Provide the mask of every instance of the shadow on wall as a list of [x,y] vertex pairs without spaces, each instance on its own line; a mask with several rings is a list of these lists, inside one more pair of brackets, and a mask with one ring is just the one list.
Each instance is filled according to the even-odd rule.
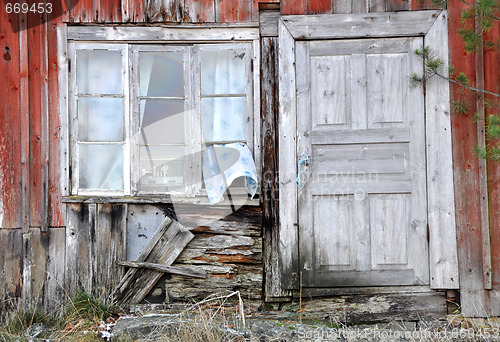
[[[0,9],[8,14],[10,24],[14,33],[17,33],[21,30],[29,29],[40,25],[48,21],[51,21],[63,15],[77,5],[80,0],[52,0],[48,1],[36,0],[28,0],[24,2],[17,0],[3,0],[2,9]],[[21,20],[25,20],[24,25],[21,25]]]

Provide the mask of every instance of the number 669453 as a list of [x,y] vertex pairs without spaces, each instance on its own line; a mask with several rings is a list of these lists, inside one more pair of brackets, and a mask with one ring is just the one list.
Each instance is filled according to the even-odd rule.
[[7,3],[5,8],[7,13],[9,14],[13,13],[17,14],[21,13],[25,14],[30,13],[40,13],[38,14],[48,13],[48,14],[52,13],[52,4],[49,2],[45,3],[34,3],[30,5],[27,3]]

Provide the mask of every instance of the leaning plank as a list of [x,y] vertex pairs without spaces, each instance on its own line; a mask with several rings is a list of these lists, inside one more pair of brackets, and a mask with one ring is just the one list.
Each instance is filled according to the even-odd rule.
[[181,267],[169,266],[165,266],[165,265],[146,262],[126,261],[116,261],[117,265],[130,267],[135,268],[144,268],[160,272],[186,276],[204,279],[208,277],[207,273],[203,271],[197,271],[186,268]]
[[[193,239],[194,235],[176,221],[166,217],[137,259],[137,262],[145,262],[161,264],[168,266],[172,264],[182,251],[187,244]],[[115,303],[119,305],[124,304],[131,305],[139,303],[145,297],[162,275],[162,273],[148,269],[136,268],[130,268],[113,292],[112,297]]]

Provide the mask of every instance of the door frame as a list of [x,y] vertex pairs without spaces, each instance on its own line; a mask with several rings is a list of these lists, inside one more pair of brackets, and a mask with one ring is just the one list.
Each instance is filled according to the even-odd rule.
[[[278,274],[273,275],[266,297],[282,297],[290,295],[290,290],[299,289],[300,284],[299,255],[297,172],[297,151],[296,147],[297,125],[296,81],[295,64],[295,40],[366,38],[411,37],[424,36],[424,42],[443,63],[443,71],[448,69],[448,45],[447,12],[431,10],[382,13],[352,14],[299,15],[281,17],[278,24],[279,40],[279,213],[280,222],[279,229],[276,235],[278,250]],[[429,255],[430,285],[432,289],[459,289],[455,216],[450,109],[450,98],[449,81],[435,77],[426,82],[425,117],[427,189],[427,207],[429,239]]]

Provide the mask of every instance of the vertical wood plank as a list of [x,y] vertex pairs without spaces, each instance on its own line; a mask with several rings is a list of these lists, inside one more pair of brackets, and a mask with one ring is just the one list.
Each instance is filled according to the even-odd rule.
[[295,41],[291,34],[282,20],[279,20],[279,27],[279,121],[279,172],[280,185],[279,194],[280,202],[279,206],[280,228],[279,235],[281,279],[280,288],[285,289],[297,288],[299,280],[298,275],[298,248],[297,221],[296,154],[296,123],[297,117],[296,100],[295,53]]
[[123,204],[99,204],[97,208],[95,241],[94,248],[93,269],[95,273],[93,287],[93,295],[98,298],[104,301],[108,300],[108,297],[113,289],[119,282],[123,274],[123,267],[116,267],[116,260],[126,260],[126,212],[127,206]]
[[178,22],[182,20],[181,9],[181,4],[179,0],[145,0],[145,14],[147,22]]
[[120,1],[121,15],[121,22],[125,23],[130,21],[129,10],[129,0],[122,0]]
[[[297,129],[296,133],[297,138],[296,145],[296,153],[288,158],[294,161],[294,165],[307,156],[312,156],[311,135],[312,125],[316,124],[312,118],[311,111],[315,111],[319,101],[327,102],[322,98],[318,101],[314,101],[315,97],[323,97],[323,89],[318,89],[318,82],[313,82],[319,78],[320,85],[325,85],[326,68],[320,77],[314,77],[321,72],[317,69],[318,64],[324,66],[321,60],[316,63],[310,59],[309,42],[296,42],[295,47],[295,58],[288,58],[294,65],[294,73],[296,73],[294,91],[296,95],[293,99],[296,103],[296,112],[302,115],[297,115],[293,124]],[[301,187],[297,190],[297,181],[293,182],[293,191],[297,194],[296,199],[298,207],[295,220],[295,224],[297,231],[297,240],[292,248],[300,251],[299,264],[295,270],[299,272],[299,279],[307,279],[307,273],[318,264],[321,251],[315,247],[320,245],[314,234],[323,228],[321,222],[317,222],[318,216],[324,214],[316,204],[321,203],[321,198],[311,196],[310,183],[312,178],[311,171],[316,160],[311,159],[308,164],[302,164],[300,173],[295,177],[300,177]],[[312,238],[315,243],[310,243]],[[330,74],[336,74],[333,70]],[[280,163],[280,174],[282,169]],[[295,145],[295,141],[291,142]]]
[[143,0],[135,1],[137,0],[122,0],[122,5],[124,8],[128,7],[128,11],[123,9],[122,14],[122,21],[124,21],[123,18],[128,19],[127,22],[131,22],[138,23],[146,21],[145,10],[145,1]]
[[[61,172],[61,160],[60,155],[68,152],[61,143],[63,130],[60,118],[61,113],[59,85],[58,79],[59,71],[59,51],[63,57],[66,51],[58,49],[57,31],[59,26],[63,26],[62,17],[55,17],[49,14],[48,19],[47,43],[48,49],[48,120],[48,167],[48,225],[54,227],[62,227],[65,225],[64,218],[65,216],[64,205],[61,200],[64,189],[61,185],[61,181],[65,174]],[[61,3],[53,3],[54,9],[53,13],[62,13],[63,9]]]
[[308,14],[325,14],[332,13],[332,0],[312,0],[308,1]]
[[[70,194],[70,190],[69,147],[70,144],[69,135],[68,87],[69,69],[69,59],[67,41],[66,28],[65,24],[57,27],[56,31],[57,47],[57,78],[59,93],[59,118],[60,122],[59,133],[59,146],[61,147],[59,150],[59,165],[53,163],[52,165],[55,169],[59,166],[60,174],[58,185],[59,185],[61,195],[66,196]],[[64,218],[66,214],[65,207],[63,204],[62,213]]]
[[411,0],[411,10],[418,10],[435,9],[438,7],[433,4],[433,0]]
[[385,9],[387,12],[398,11],[408,10],[409,8],[409,1],[411,0],[385,0],[386,4],[386,8]]
[[[0,12],[0,50],[1,54],[0,63],[0,74],[3,78],[2,96],[9,101],[0,101],[0,184],[2,184],[2,191],[0,195],[0,228],[19,228],[23,226],[22,210],[23,206],[23,192],[22,187],[24,181],[21,160],[22,133],[21,129],[23,121],[21,111],[21,85],[20,64],[22,60],[20,53],[27,48],[20,49],[20,36],[24,36],[25,32],[14,33],[12,27],[19,27],[19,16],[15,15],[10,16],[4,11]],[[8,52],[10,60],[2,56]]]
[[[426,104],[427,122],[426,126],[427,148],[427,167],[428,207],[428,222],[430,234],[430,257],[431,287],[438,289],[455,289],[459,288],[458,273],[458,258],[456,252],[455,206],[453,195],[455,190],[460,191],[460,188],[453,186],[453,164],[452,155],[441,151],[450,151],[452,147],[451,125],[450,118],[451,110],[449,106],[449,85],[445,80],[434,78],[427,83]],[[429,47],[444,62],[443,70],[447,70],[448,66],[447,60],[448,52],[446,41],[448,34],[446,13],[442,12],[429,31],[425,38],[424,44]]]
[[[500,201],[497,200],[500,198],[500,163],[493,161],[488,161],[488,184],[489,206],[491,236],[491,240],[492,280],[492,284],[497,290],[500,285]],[[500,64],[500,51],[497,49],[486,49],[484,52],[484,84],[486,90],[496,93],[500,93],[500,74],[498,68]],[[485,36],[486,39],[496,41],[500,38],[500,25],[497,21],[492,28]],[[498,108],[499,104],[499,100],[490,95],[486,95],[487,99],[495,104],[493,108]],[[488,110],[485,115],[495,114],[499,115],[498,110],[492,113]],[[491,312],[492,316],[500,313]]]
[[385,12],[385,0],[368,0],[369,2],[369,12]]
[[32,289],[31,296],[34,302],[40,306],[46,313],[57,314],[64,302],[68,299],[65,292],[64,285],[65,259],[65,228],[49,228],[48,232],[42,232],[37,228],[31,228],[32,237],[31,250],[31,275]]
[[[411,244],[409,248],[410,253],[409,257],[411,266],[415,272],[415,284],[432,284],[429,257],[429,238],[427,229],[429,221],[428,208],[429,192],[426,188],[429,173],[426,174],[426,145],[427,141],[426,130],[430,123],[426,119],[426,106],[430,100],[426,99],[422,87],[412,87],[408,80],[410,74],[422,72],[423,62],[416,55],[414,51],[426,43],[421,37],[409,39],[408,52],[404,59],[407,64],[406,69],[402,72],[406,81],[403,85],[405,89],[403,96],[407,114],[402,116],[402,120],[408,123],[412,140],[422,142],[417,144],[410,143],[408,157],[410,161],[409,171],[412,180],[411,189],[412,194],[410,206],[412,213],[412,221],[408,224]],[[454,238],[454,222],[446,222],[450,225],[440,227]],[[453,211],[453,186],[447,194],[447,198],[452,204],[442,201],[450,206]],[[444,146],[451,161],[451,145],[444,145],[436,149],[442,153]],[[442,165],[449,168],[443,172],[451,177],[452,175],[452,163]],[[418,262],[425,254],[426,263]],[[445,88],[440,90],[446,93],[448,89],[444,84],[440,84]],[[441,59],[446,60],[446,55],[442,55]],[[448,245],[436,248],[449,248]],[[442,39],[446,40],[446,33]],[[439,36],[431,38],[437,40]],[[448,185],[452,182],[450,177]],[[456,265],[452,263],[452,267]]]
[[[350,115],[351,119],[351,129],[365,129],[368,127],[367,120],[367,91],[366,68],[366,61],[365,54],[352,54],[350,59],[351,59],[350,81],[351,105],[350,103],[351,111]],[[356,101],[356,106],[352,105],[352,101]]]
[[30,198],[31,196],[30,191],[31,187],[30,180],[30,124],[29,75],[28,42],[28,37],[27,26],[28,28],[27,15],[19,15],[20,20],[19,24],[20,70],[20,91],[21,95],[20,106],[21,128],[21,175],[22,197],[22,208],[21,208],[23,224],[23,232],[28,233],[31,222]]
[[308,4],[307,0],[292,0],[288,1],[284,1],[280,3],[281,5],[280,10],[281,8],[281,14],[284,15],[293,15],[308,14]]
[[198,23],[207,22],[215,22],[216,20],[215,0],[184,0],[183,15],[183,21],[186,22]]
[[41,123],[41,166],[41,181],[40,185],[41,189],[40,206],[40,211],[38,214],[40,217],[40,226],[42,231],[44,232],[48,231],[49,221],[49,138],[49,97],[48,80],[49,76],[48,63],[48,14],[44,13],[40,18],[41,19],[40,28],[40,38],[41,42],[40,51],[40,87],[41,109],[40,107]]
[[[108,23],[117,23],[122,22],[122,0],[96,0],[99,1],[99,6],[98,21]],[[96,9],[93,10],[96,11]],[[97,12],[96,15],[97,17]]]
[[68,0],[69,2],[68,18],[69,22],[74,23],[79,23],[92,22],[94,18],[94,11],[93,0]]
[[352,5],[352,13],[368,13],[369,11],[369,0],[353,0]]
[[72,295],[77,291],[82,290],[88,293],[92,293],[93,275],[93,259],[95,235],[95,224],[96,204],[68,204],[67,207],[66,249],[65,254],[66,255],[64,285],[67,290],[68,294]]
[[353,1],[351,0],[335,0],[334,3],[333,9],[333,13],[340,14],[352,13],[352,7]]
[[23,233],[21,229],[9,230],[11,229],[0,229],[0,245],[5,246],[10,246],[10,248],[5,248],[3,252],[0,255],[0,266],[2,270],[2,282],[0,282],[0,316],[4,318],[7,313],[14,310],[19,307],[18,303],[21,298],[23,290]]
[[[489,303],[487,296],[484,290],[482,266],[482,248],[480,203],[478,191],[479,187],[478,169],[479,169],[477,156],[472,152],[477,143],[477,127],[472,118],[473,114],[477,108],[472,94],[468,94],[464,100],[468,102],[470,111],[465,115],[451,115],[452,129],[454,174],[456,217],[459,269],[462,314],[470,317],[487,315]],[[457,32],[462,25],[460,19],[462,10],[468,9],[468,6],[460,2],[456,2],[449,9],[449,34],[450,64],[455,66],[457,70],[465,73],[470,81],[475,79],[475,58],[473,54],[469,55],[464,51],[464,42]],[[458,100],[459,87],[452,85],[451,100]]]
[[264,283],[265,297],[277,297],[281,295],[280,282],[279,277],[280,273],[278,248],[279,244],[279,222],[278,191],[279,187],[278,178],[278,89],[278,38],[261,38],[261,99],[262,163],[261,191],[263,216],[262,224],[264,245],[263,254],[265,278]]
[[[479,194],[481,218],[481,227],[483,263],[483,275],[484,289],[492,290],[491,249],[490,222],[488,208],[489,208],[488,201],[487,168],[487,162],[485,159],[479,158],[479,166],[478,170],[479,176],[479,186],[478,190]],[[484,80],[484,61],[483,50],[481,49],[475,53],[476,61],[476,84],[479,89],[484,89],[485,85]],[[480,119],[477,123],[478,146],[484,149],[486,146],[485,121]],[[477,105],[477,112],[481,117],[485,118],[485,98],[483,93],[475,92],[475,98]]]
[[43,184],[46,170],[43,166],[43,156],[44,140],[45,136],[42,132],[45,125],[45,91],[43,90],[45,86],[45,47],[44,24],[38,15],[27,14],[28,25],[27,36],[29,85],[29,120],[30,124],[29,133],[29,145],[30,151],[29,156],[30,180],[30,213],[31,219],[30,226],[35,226],[40,227],[44,221],[41,214],[44,206],[44,198]]
[[216,10],[217,16],[217,22],[228,23],[247,22],[251,22],[251,10],[252,0],[217,0],[216,2],[217,6]]

